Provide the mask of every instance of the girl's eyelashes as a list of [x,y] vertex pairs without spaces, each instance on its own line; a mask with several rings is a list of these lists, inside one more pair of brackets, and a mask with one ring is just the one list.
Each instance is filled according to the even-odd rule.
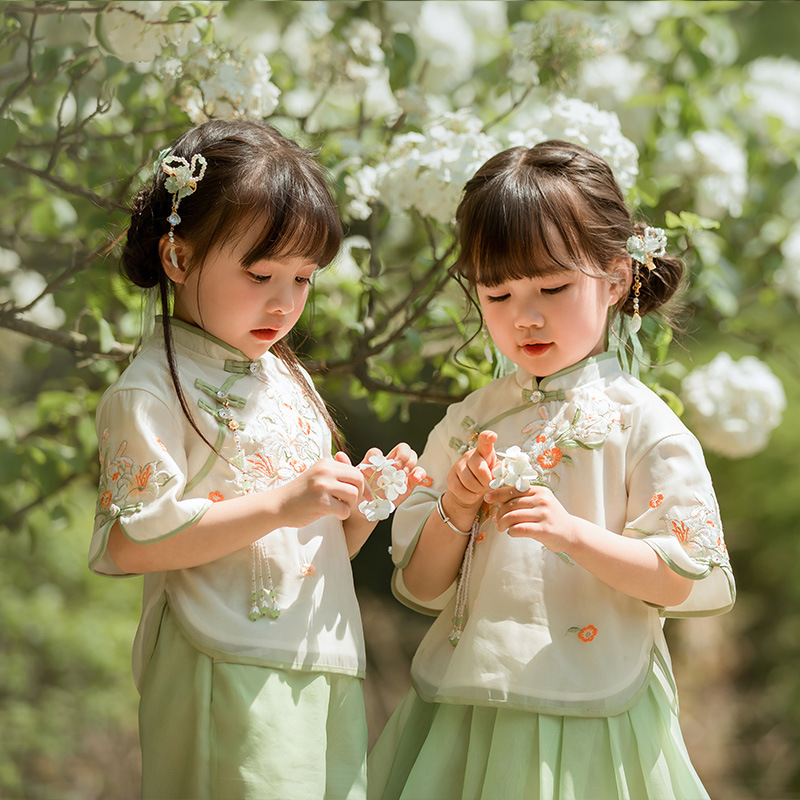
[[502,302],[510,297],[510,294],[506,293],[501,295],[487,295],[487,301],[491,303],[497,303]]
[[[267,283],[271,279],[272,275],[264,275],[247,271],[248,276],[256,283],[261,284]],[[311,276],[295,276],[295,282],[302,285],[310,284],[312,279]]]
[[541,290],[543,294],[551,295],[560,293],[568,288],[570,284],[564,284],[556,287],[544,288]]

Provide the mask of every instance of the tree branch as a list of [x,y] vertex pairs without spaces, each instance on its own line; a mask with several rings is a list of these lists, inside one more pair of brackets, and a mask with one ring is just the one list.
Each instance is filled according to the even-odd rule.
[[126,206],[117,202],[103,197],[83,187],[73,185],[57,177],[50,174],[4,156],[0,163],[13,169],[33,175],[49,183],[68,194],[72,194],[87,199],[100,208],[110,213],[127,210]]
[[88,337],[76,331],[67,331],[50,329],[20,318],[15,310],[0,310],[0,327],[15,331],[31,338],[64,348],[77,355],[85,356],[89,355],[112,360],[124,360],[130,357],[134,347],[121,343],[117,343],[107,351],[103,352],[97,343],[90,341]]

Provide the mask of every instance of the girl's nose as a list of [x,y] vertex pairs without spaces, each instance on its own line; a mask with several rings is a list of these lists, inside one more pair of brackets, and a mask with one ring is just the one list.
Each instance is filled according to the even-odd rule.
[[528,328],[540,328],[544,323],[544,318],[540,311],[530,304],[522,304],[514,309],[514,323],[516,327],[521,329]]
[[269,295],[266,302],[267,310],[271,313],[289,314],[294,308],[294,302],[293,287],[289,286],[278,286],[277,284],[272,287],[273,291]]

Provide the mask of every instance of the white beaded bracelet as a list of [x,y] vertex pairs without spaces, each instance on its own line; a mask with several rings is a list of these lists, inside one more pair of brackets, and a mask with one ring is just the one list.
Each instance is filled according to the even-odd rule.
[[451,522],[449,517],[445,514],[442,503],[442,496],[441,494],[437,500],[436,507],[438,513],[443,523],[444,523],[452,530],[459,535],[467,537],[471,535],[471,529],[465,532],[459,529]]

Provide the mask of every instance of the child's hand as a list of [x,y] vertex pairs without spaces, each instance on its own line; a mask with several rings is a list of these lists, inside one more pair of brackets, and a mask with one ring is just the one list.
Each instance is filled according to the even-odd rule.
[[[365,489],[366,499],[372,499],[375,495],[374,491],[390,500],[395,507],[399,506],[418,485],[431,485],[431,481],[422,468],[417,466],[417,454],[407,443],[399,443],[384,457],[380,449],[372,448],[365,454],[364,458],[357,468],[361,470],[365,477]],[[385,485],[381,486],[379,477],[377,484],[373,479],[374,473],[380,469],[380,464],[387,460],[393,467],[404,474],[392,482],[384,475]],[[340,452],[334,457],[346,463],[351,463],[346,454]]]
[[497,458],[494,447],[497,437],[496,433],[487,430],[480,433],[475,448],[469,450],[452,466],[447,479],[447,491],[451,493],[453,502],[464,508],[473,508],[477,510],[483,502],[483,496],[490,488],[489,484],[493,477],[492,472],[497,464]]
[[350,464],[337,459],[324,458],[309,468],[295,479],[273,491],[282,493],[281,514],[285,519],[284,525],[292,527],[303,527],[326,515],[332,515],[341,520],[346,520],[355,512],[365,490],[365,482],[363,474]]
[[483,502],[484,494],[490,490],[489,484],[493,478],[492,471],[496,466],[498,461],[494,448],[497,437],[496,433],[487,430],[480,433],[475,447],[465,453],[451,468],[447,478],[447,488],[442,497],[442,507],[453,524],[460,530],[468,530]]
[[498,531],[506,531],[511,537],[526,537],[536,539],[549,549],[558,552],[568,552],[574,542],[575,518],[565,510],[563,506],[548,487],[534,486],[522,493],[511,487],[505,487],[491,491],[485,495],[485,501],[490,504],[497,504],[498,508],[494,518]]

